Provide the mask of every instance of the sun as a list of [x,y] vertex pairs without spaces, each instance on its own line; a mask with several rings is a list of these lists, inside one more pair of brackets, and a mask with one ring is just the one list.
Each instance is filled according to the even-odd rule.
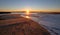
[[28,14],[29,16],[30,12],[27,8],[26,13],[27,16]]
[[26,12],[26,16],[24,17],[29,18],[31,17],[29,17],[30,13],[30,12],[27,8]]

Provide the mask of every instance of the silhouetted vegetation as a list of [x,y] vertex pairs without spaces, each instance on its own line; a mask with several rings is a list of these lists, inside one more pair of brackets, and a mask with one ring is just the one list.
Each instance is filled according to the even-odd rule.
[[0,14],[8,14],[12,12],[10,12],[0,12]]

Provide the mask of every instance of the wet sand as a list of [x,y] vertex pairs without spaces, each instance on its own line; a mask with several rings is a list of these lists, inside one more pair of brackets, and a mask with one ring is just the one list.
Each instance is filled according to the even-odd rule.
[[20,16],[20,18],[10,19],[4,20],[0,20],[0,35],[50,35],[50,34],[46,29],[41,26],[39,26],[41,25],[29,19],[24,18]]

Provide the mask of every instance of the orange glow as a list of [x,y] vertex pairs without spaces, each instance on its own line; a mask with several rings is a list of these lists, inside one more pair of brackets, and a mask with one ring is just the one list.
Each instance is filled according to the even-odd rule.
[[29,15],[29,10],[26,10],[26,15]]
[[30,12],[27,8],[26,12],[26,16],[24,17],[29,18],[31,18],[29,16]]
[[28,16],[26,16],[26,18],[31,18]]

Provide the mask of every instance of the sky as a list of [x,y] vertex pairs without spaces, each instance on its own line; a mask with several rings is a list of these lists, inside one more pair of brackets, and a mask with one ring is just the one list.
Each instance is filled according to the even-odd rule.
[[25,9],[36,11],[34,10],[41,11],[59,11],[60,13],[60,0],[0,0],[0,11],[22,11],[27,10]]

